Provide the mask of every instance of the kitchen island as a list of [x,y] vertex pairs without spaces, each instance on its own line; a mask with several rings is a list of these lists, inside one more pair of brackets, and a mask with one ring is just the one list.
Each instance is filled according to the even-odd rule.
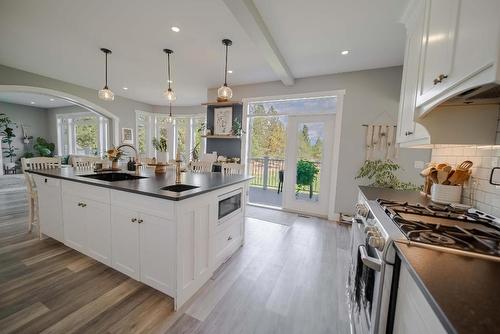
[[224,175],[220,173],[181,173],[181,185],[175,185],[175,171],[170,170],[165,174],[155,174],[151,169],[144,169],[137,173],[94,173],[91,169],[71,168],[52,169],[31,171],[38,191],[40,228],[43,234],[103,263],[174,298],[176,310],[205,284],[216,269],[232,255],[244,243],[244,215],[249,177],[244,175]]

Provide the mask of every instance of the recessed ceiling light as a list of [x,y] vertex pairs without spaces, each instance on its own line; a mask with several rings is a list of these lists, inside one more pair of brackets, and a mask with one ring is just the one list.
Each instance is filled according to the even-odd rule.
[[31,101],[30,104],[34,105],[36,103],[33,101]]
[[128,90],[128,87],[123,87],[123,90]]
[[348,50],[345,50],[341,52],[342,55],[346,55],[350,53],[349,52]]
[[234,72],[232,70],[228,70],[227,73],[232,74]]
[[54,98],[50,98],[49,101],[54,102],[56,100]]
[[180,30],[180,28],[176,26],[172,26],[171,29],[173,32],[179,32]]

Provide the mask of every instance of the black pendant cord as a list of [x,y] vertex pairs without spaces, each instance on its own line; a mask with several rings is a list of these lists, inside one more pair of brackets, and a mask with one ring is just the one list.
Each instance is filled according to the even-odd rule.
[[224,86],[227,86],[227,67],[228,51],[228,46],[226,43],[225,48],[226,46],[225,55],[225,71]]
[[171,119],[172,115],[172,105],[173,104],[169,103],[169,116]]
[[108,84],[107,86],[108,80],[107,82],[108,78],[108,66],[107,59],[108,55],[109,54],[105,53],[105,89],[108,89]]
[[167,64],[168,80],[168,89],[171,90],[171,86],[170,71],[170,53],[167,53]]

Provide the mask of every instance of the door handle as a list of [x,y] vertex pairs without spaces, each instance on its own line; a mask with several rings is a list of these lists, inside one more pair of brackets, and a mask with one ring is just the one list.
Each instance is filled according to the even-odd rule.
[[361,259],[364,265],[378,272],[382,271],[381,270],[382,265],[382,261],[378,259],[368,256],[365,245],[360,245],[359,247],[359,251]]

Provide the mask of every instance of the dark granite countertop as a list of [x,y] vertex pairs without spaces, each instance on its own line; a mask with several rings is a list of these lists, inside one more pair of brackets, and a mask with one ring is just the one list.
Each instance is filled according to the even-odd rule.
[[396,242],[395,246],[402,262],[406,264],[410,272],[428,301],[445,327],[449,332],[464,333],[500,333],[500,262],[498,262],[422,248]]
[[399,201],[404,202],[415,203],[419,203],[425,205],[431,202],[430,199],[418,191],[408,190],[397,190],[385,188],[381,188],[365,186],[358,186],[364,196],[368,200],[375,200],[379,198],[387,200]]
[[[147,177],[140,179],[109,182],[90,178],[81,177],[83,175],[96,174],[92,170],[72,168],[66,168],[48,169],[42,170],[30,171],[31,173],[56,178],[123,191],[171,200],[178,201],[242,182],[249,180],[253,177],[246,175],[225,175],[221,173],[197,173],[185,172],[181,173],[181,183],[196,186],[197,188],[179,193],[169,191],[161,190],[162,187],[175,184],[175,171],[171,168],[164,174],[155,174],[153,168],[146,168],[140,171],[138,175]],[[119,172],[127,172],[126,169]],[[135,175],[135,172],[129,172]]]
[[[401,242],[396,242],[395,247],[399,256],[421,289],[425,297],[448,332],[455,333],[500,333],[500,308],[498,304],[500,300],[500,262],[455,254],[414,246]],[[428,204],[431,200],[417,191],[406,191],[360,186],[360,190],[367,200],[374,200],[378,198],[415,203]]]

